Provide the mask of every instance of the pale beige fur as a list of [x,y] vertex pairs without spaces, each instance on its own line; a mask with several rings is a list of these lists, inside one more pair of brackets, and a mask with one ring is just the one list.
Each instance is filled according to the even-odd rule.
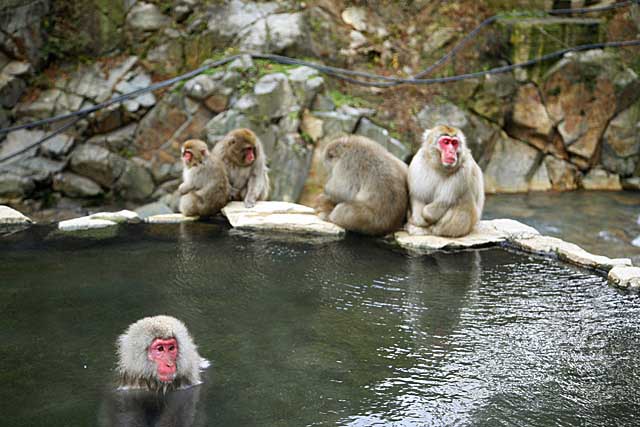
[[[408,182],[410,201],[407,229],[411,234],[429,234],[450,237],[460,237],[470,233],[481,217],[485,198],[482,172],[467,147],[465,136],[459,129],[443,125],[439,125],[424,132],[422,145],[410,163],[408,177]],[[441,153],[437,140],[444,135],[457,137],[460,141],[457,160],[453,165],[442,164]]]
[[200,140],[187,140],[182,147],[182,155],[187,150],[191,152],[193,157],[189,163],[183,157],[183,181],[178,189],[181,196],[179,203],[179,211],[186,216],[204,216],[215,215],[228,203],[230,187],[224,166],[221,161],[211,155],[205,142]]
[[[231,131],[212,148],[214,157],[221,159],[225,166],[230,185],[230,200],[243,201],[246,207],[253,207],[258,200],[267,200],[270,188],[266,156],[262,143],[253,131],[245,128],[239,128]],[[255,160],[250,164],[246,164],[244,160],[244,150],[254,148]]]
[[407,165],[395,157],[379,144],[363,136],[353,135],[339,138],[328,144],[323,155],[323,161],[328,173],[328,180],[316,208],[320,217],[341,226],[345,229],[368,235],[383,235],[398,229],[403,225],[408,201],[406,179]]

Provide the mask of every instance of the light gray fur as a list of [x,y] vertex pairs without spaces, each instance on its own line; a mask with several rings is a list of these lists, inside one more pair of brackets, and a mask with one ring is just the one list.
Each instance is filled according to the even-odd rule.
[[[208,366],[208,362],[201,358],[193,341],[185,325],[176,318],[164,315],[142,318],[130,325],[127,329],[117,340],[117,350],[118,358],[117,371],[119,375],[119,387],[127,389],[136,389],[165,390],[169,388],[180,388],[200,384],[200,369]],[[147,359],[148,346],[157,338],[167,339],[174,338],[178,341],[178,353],[176,361],[176,377],[171,384],[166,384],[159,381],[156,374],[156,365]]]
[[459,129],[444,127],[456,130],[456,135],[461,142],[456,163],[452,165],[443,165],[440,160],[440,151],[437,146],[437,140],[442,134],[438,131],[442,128],[438,126],[424,132],[422,145],[410,163],[408,177],[410,204],[407,229],[412,234],[431,234],[450,237],[459,237],[469,234],[481,217],[485,198],[482,172],[467,147],[465,137]]

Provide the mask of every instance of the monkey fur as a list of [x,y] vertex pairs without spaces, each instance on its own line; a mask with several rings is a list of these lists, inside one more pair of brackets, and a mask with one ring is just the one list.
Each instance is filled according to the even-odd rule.
[[411,234],[430,234],[448,237],[460,237],[470,233],[481,217],[485,198],[484,191],[483,174],[467,147],[464,134],[457,128],[443,125],[439,125],[424,132],[422,145],[410,163],[408,175],[408,182],[410,201],[407,229]]
[[[164,391],[178,389],[201,384],[200,371],[208,366],[208,361],[200,357],[196,347],[185,325],[176,318],[164,315],[151,317],[145,317],[130,325],[127,329],[117,340],[117,350],[118,358],[117,371],[119,378],[119,388],[158,391]],[[172,339],[176,339],[178,348],[175,364],[176,373],[174,378],[170,381],[160,381],[156,371],[156,367],[148,356],[148,350],[152,342],[157,339]]]
[[254,132],[245,128],[233,130],[214,146],[213,152],[214,156],[222,160],[225,166],[230,185],[230,199],[237,201],[243,201],[246,207],[253,207],[257,201],[268,199],[270,185],[264,150],[261,142]]
[[404,222],[408,201],[408,194],[406,181],[407,165],[395,157],[379,144],[363,136],[352,135],[338,138],[327,145],[323,154],[323,161],[328,173],[328,180],[324,188],[324,193],[320,196],[316,210],[320,217],[336,224],[348,230],[368,235],[383,235],[400,228]]
[[181,196],[179,203],[179,211],[186,216],[204,216],[215,215],[226,205],[229,199],[230,186],[223,163],[209,153],[208,147],[204,141],[192,139],[185,141],[181,149],[183,160],[183,182],[178,189]]

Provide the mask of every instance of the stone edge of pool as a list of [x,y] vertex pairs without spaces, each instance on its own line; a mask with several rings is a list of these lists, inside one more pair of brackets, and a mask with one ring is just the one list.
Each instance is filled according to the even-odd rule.
[[[417,253],[426,253],[437,250],[478,248],[504,244],[524,252],[557,258],[575,265],[594,270],[608,272],[608,280],[610,284],[622,288],[640,290],[640,267],[634,267],[629,258],[618,258],[614,259],[589,253],[577,245],[558,238],[542,235],[534,228],[512,219],[481,220],[470,235],[459,238],[447,238],[436,236],[413,236],[404,231],[398,231],[391,236],[390,240],[407,251]],[[231,202],[221,211],[233,228],[244,230],[306,234],[331,238],[342,238],[345,234],[345,230],[334,224],[322,220],[315,215],[312,208],[302,205],[285,202],[259,202],[252,208],[245,208],[242,202]],[[69,232],[113,227],[123,223],[176,224],[197,221],[198,217],[186,217],[180,214],[166,214],[143,217],[132,211],[124,210],[116,212],[103,212],[59,222],[56,227],[63,232]],[[34,224],[32,220],[18,211],[6,206],[0,205],[0,227],[24,227]]]

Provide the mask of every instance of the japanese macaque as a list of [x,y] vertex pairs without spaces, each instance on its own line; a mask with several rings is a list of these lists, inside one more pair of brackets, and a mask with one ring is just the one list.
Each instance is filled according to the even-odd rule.
[[184,167],[183,172],[183,181],[178,188],[180,194],[179,209],[184,216],[207,216],[216,214],[229,202],[229,183],[223,163],[218,159],[210,155],[207,145],[204,141],[193,139],[185,141],[181,150]]
[[138,389],[154,391],[164,391],[178,389],[200,384],[200,370],[208,367],[208,362],[198,354],[197,348],[188,332],[186,326],[180,321],[170,316],[161,315],[143,318],[132,324],[128,328],[117,340],[119,389]]
[[480,219],[485,199],[482,172],[467,147],[464,134],[457,128],[443,125],[439,125],[424,132],[422,146],[413,158],[409,166],[408,181],[410,205],[407,228],[410,234],[430,234],[449,237],[459,237],[469,234]]
[[243,127],[230,132],[220,141],[215,145],[213,150],[214,156],[222,160],[225,166],[230,185],[230,199],[237,201],[244,201],[244,205],[249,208],[254,206],[256,201],[268,199],[270,185],[266,163],[266,158],[262,144],[254,132]]
[[323,155],[323,161],[328,174],[328,180],[324,188],[324,192],[319,198],[316,210],[320,217],[351,231],[369,235],[384,235],[401,227],[405,218],[408,200],[406,180],[407,174],[407,165],[392,155],[383,146],[365,137],[352,135],[339,138],[328,144]]

